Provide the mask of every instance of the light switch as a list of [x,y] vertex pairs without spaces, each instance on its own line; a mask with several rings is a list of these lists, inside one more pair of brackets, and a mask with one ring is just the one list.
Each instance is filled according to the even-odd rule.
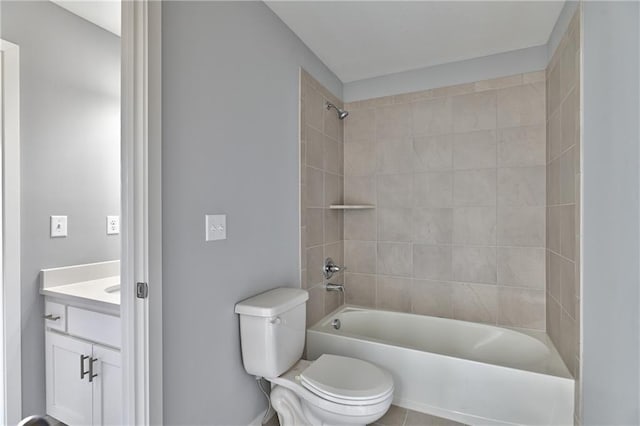
[[50,216],[50,236],[54,238],[61,237],[67,237],[67,216]]
[[120,233],[119,216],[107,216],[107,235],[113,235],[118,234]]
[[205,241],[226,240],[226,215],[206,215],[205,218],[206,231],[205,236]]

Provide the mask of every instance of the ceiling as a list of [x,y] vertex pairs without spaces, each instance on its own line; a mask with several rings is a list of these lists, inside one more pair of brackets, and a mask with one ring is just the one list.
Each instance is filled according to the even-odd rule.
[[121,0],[51,0],[52,2],[74,14],[83,18],[99,26],[108,31],[120,36],[121,34]]
[[266,1],[266,3],[284,22],[344,83],[404,71],[546,44],[564,4],[564,0],[552,1]]

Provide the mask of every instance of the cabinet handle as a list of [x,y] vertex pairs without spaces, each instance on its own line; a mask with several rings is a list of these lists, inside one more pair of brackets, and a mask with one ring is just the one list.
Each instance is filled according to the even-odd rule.
[[54,316],[53,314],[48,314],[43,316],[43,318],[47,320],[56,321],[60,319],[62,317],[58,316]]
[[93,382],[93,379],[98,376],[98,374],[94,374],[93,365],[94,367],[94,362],[98,361],[98,359],[93,357],[89,359],[89,382]]
[[84,376],[90,373],[90,371],[84,371],[84,361],[89,358],[91,358],[89,356],[81,355],[80,356],[80,375],[81,381],[84,377]]

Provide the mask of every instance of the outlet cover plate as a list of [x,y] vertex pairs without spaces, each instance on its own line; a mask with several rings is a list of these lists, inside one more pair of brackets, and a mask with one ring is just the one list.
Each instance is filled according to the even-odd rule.
[[119,234],[120,232],[119,216],[107,216],[107,235],[112,235]]
[[50,236],[53,238],[67,237],[68,233],[67,228],[67,216],[52,215],[50,218]]
[[226,240],[226,215],[222,214],[223,215],[218,215],[205,215],[205,223],[206,227],[205,231],[205,241]]

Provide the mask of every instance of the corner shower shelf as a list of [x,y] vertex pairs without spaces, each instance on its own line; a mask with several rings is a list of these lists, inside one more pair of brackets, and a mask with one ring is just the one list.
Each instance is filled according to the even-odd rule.
[[373,209],[376,207],[373,205],[330,205],[330,209],[337,210],[360,210],[369,209]]

